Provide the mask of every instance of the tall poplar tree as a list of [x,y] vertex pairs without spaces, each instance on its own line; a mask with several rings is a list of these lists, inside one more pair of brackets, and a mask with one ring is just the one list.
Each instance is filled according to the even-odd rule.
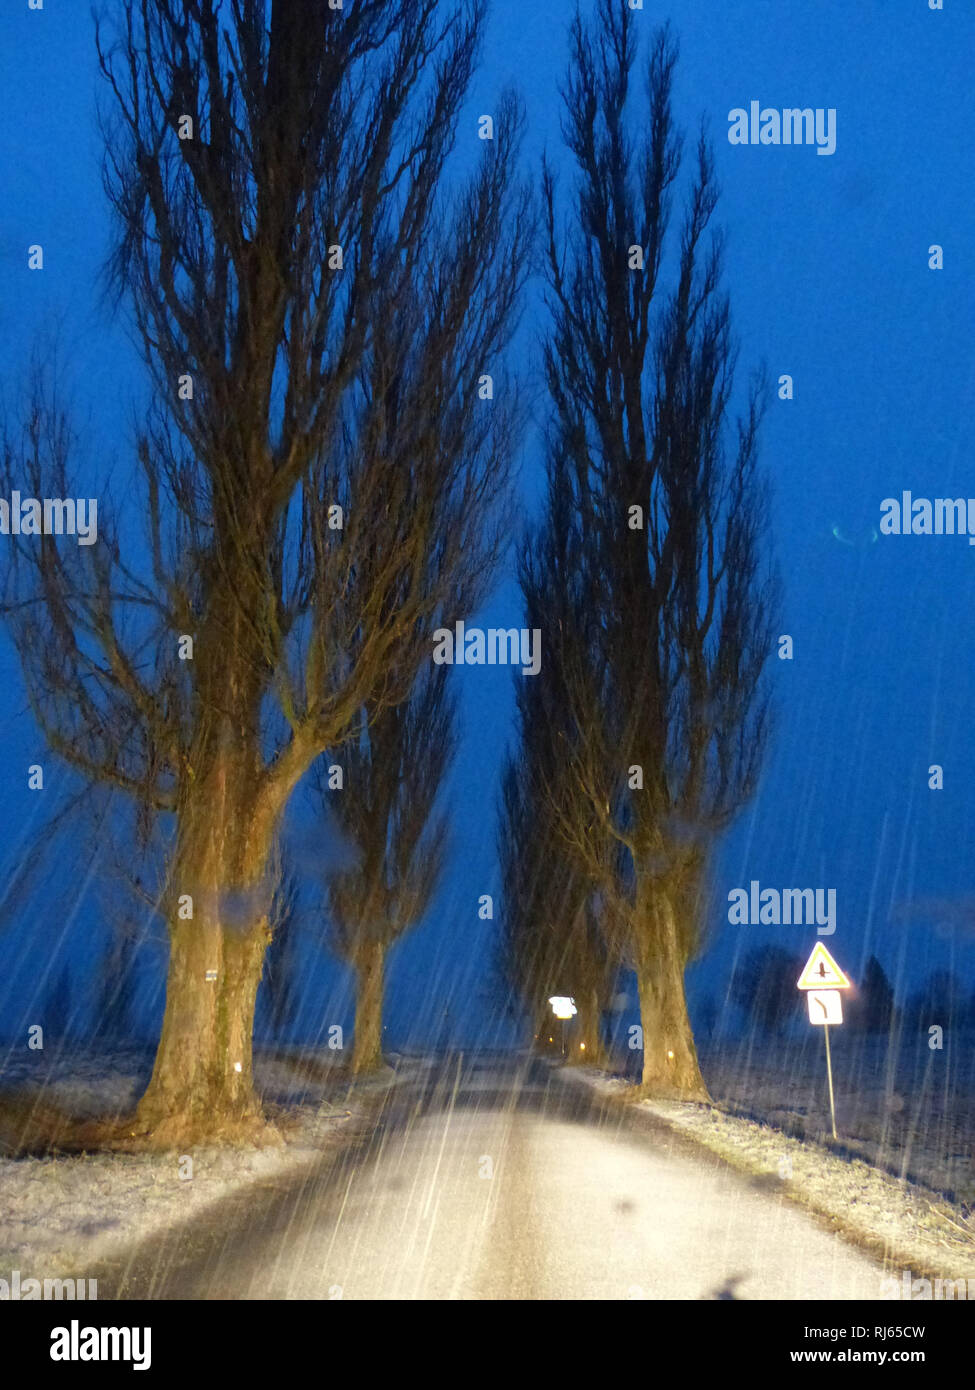
[[[117,0],[111,31],[98,30],[98,53],[107,88],[105,184],[117,228],[109,279],[126,306],[152,393],[135,435],[131,503],[113,510],[100,478],[97,544],[78,547],[70,537],[21,536],[13,542],[4,603],[34,716],[51,751],[91,780],[123,789],[172,833],[165,909],[170,943],[165,1015],[154,1070],[133,1127],[162,1145],[249,1131],[263,1122],[251,1079],[254,1008],[269,932],[274,847],[286,802],[317,756],[346,739],[365,703],[396,703],[429,655],[431,629],[462,616],[455,605],[493,562],[510,455],[511,405],[478,397],[480,374],[500,375],[524,275],[528,226],[525,198],[514,180],[519,112],[505,99],[465,181],[445,176],[482,37],[482,7],[471,0],[355,0],[338,9],[320,0]],[[1,481],[42,498],[78,496],[77,442],[55,390],[40,382],[22,428],[8,427]],[[399,421],[397,447],[385,448],[394,407]]]

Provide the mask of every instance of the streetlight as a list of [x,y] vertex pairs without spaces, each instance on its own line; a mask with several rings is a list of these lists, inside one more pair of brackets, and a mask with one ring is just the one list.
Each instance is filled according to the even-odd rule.
[[578,1012],[572,997],[560,996],[551,996],[548,1001],[552,1007],[553,1013],[561,1022],[561,1051],[563,1058],[565,1055],[565,1020],[573,1017]]

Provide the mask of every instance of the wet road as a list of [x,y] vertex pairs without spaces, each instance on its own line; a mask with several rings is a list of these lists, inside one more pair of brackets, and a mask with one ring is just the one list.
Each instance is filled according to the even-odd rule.
[[225,1200],[193,1224],[144,1242],[127,1259],[98,1269],[99,1296],[156,1299],[835,1299],[880,1297],[882,1272],[876,1261],[840,1240],[784,1198],[773,1179],[748,1179],[684,1139],[593,1098],[540,1063],[480,1064],[456,1061],[391,1091],[375,1128],[295,1177]]

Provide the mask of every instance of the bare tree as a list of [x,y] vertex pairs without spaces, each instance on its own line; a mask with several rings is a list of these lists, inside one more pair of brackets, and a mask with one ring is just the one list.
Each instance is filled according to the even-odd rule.
[[456,701],[447,688],[447,667],[430,665],[423,670],[406,702],[380,709],[366,707],[361,732],[342,750],[342,789],[329,789],[328,778],[319,774],[315,782],[323,815],[333,817],[356,855],[352,867],[332,866],[326,873],[327,938],[339,956],[353,968],[357,980],[352,1072],[365,1073],[381,1066],[385,966],[388,948],[419,921],[428,909],[443,869],[448,821],[434,810],[456,746]]
[[[506,978],[527,1009],[536,1038],[551,1024],[550,998],[554,993],[574,997],[578,1012],[574,1034],[579,1045],[569,1054],[572,1061],[599,1062],[604,1054],[600,1024],[615,963],[615,944],[602,928],[599,896],[601,877],[593,873],[589,856],[575,853],[562,830],[559,811],[574,791],[566,753],[567,728],[562,668],[545,654],[538,674],[516,685],[517,740],[503,771],[498,846],[505,885],[502,951]],[[531,563],[540,557],[536,547],[522,560],[520,575],[528,625],[544,631],[564,629],[572,599],[561,581],[567,566],[550,568],[542,575]],[[573,518],[549,488],[548,560],[554,547],[571,544]]]
[[[134,1127],[165,1144],[260,1124],[251,1059],[255,998],[269,935],[270,865],[282,812],[295,786],[323,749],[339,745],[369,700],[377,708],[407,693],[433,627],[450,620],[491,569],[502,535],[495,515],[507,483],[513,405],[478,399],[478,374],[500,367],[524,277],[530,227],[526,195],[513,181],[520,118],[506,97],[471,178],[448,196],[442,180],[481,38],[480,6],[420,0],[363,0],[339,12],[322,0],[120,0],[114,40],[97,37],[101,67],[115,103],[106,130],[105,184],[119,227],[110,283],[127,301],[154,395],[136,430],[134,491],[146,523],[143,541],[132,535],[132,507],[111,514],[103,494],[97,545],[78,546],[44,535],[15,542],[5,604],[34,715],[51,749],[90,779],[124,789],[172,834],[165,905],[170,941],[166,1009],[154,1071]],[[2,481],[48,496],[70,497],[76,442],[56,391],[39,384],[21,433],[8,429]],[[391,420],[410,421],[388,450]]]
[[566,841],[600,883],[607,925],[637,973],[644,1042],[643,1085],[658,1093],[706,1097],[684,998],[684,970],[701,941],[701,899],[711,844],[755,788],[768,732],[768,707],[761,674],[771,647],[776,585],[762,556],[768,504],[755,459],[762,384],[754,382],[744,418],[729,430],[735,358],[727,299],[721,291],[721,238],[706,238],[717,198],[709,145],[701,135],[669,293],[658,287],[682,145],[672,126],[671,93],[677,50],[666,27],[653,37],[647,72],[648,110],[636,116],[630,94],[638,41],[624,0],[606,0],[598,20],[573,22],[563,133],[579,173],[566,233],[561,232],[555,179],[547,166],[543,174],[551,328],[544,357],[552,407],[549,513],[525,563],[532,583],[554,608],[546,657],[560,669],[563,696],[551,716],[563,739],[565,768],[552,783],[550,799]]
[[796,982],[803,969],[803,958],[784,948],[768,943],[750,949],[736,965],[729,982],[728,996],[742,1011],[748,1028],[779,1035],[799,1016],[801,1000],[796,989]]
[[543,832],[519,765],[519,747],[507,759],[502,776],[497,843],[502,879],[506,886],[496,957],[499,977],[515,1002],[527,1012],[533,1036],[537,1039],[550,1011],[546,1001],[552,992],[565,992],[556,980],[555,953],[550,914],[563,908],[563,865],[554,870],[550,861],[542,865],[553,844],[553,837]]
[[134,1014],[136,986],[137,948],[138,942],[135,933],[126,926],[113,923],[111,938],[98,970],[93,1027],[93,1036],[100,1041],[114,1045],[131,1043],[137,1026]]
[[506,887],[503,918],[502,963],[506,981],[527,1012],[535,1039],[541,1038],[551,1026],[552,1012],[549,1001],[553,994],[572,997],[578,1010],[573,1026],[574,1045],[568,1060],[596,1064],[605,1058],[601,1021],[606,1006],[609,976],[607,951],[593,904],[591,884],[575,871],[560,835],[546,827],[529,802],[520,796],[520,772],[513,761],[506,770],[503,793],[504,808],[499,848]]
[[263,983],[267,1009],[268,1025],[273,1036],[279,1040],[294,1020],[299,1004],[297,987],[299,947],[298,928],[300,918],[299,908],[300,886],[298,876],[293,866],[282,864],[272,897],[269,918],[270,940],[264,963]]
[[52,975],[44,1003],[43,1014],[44,1040],[47,1048],[54,1042],[62,1051],[67,1045],[77,1013],[74,997],[72,969],[69,963],[62,963],[56,974]]

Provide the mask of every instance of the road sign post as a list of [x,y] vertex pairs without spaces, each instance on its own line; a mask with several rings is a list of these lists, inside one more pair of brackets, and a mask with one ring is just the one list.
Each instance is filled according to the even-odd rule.
[[838,1139],[836,1125],[834,1095],[829,1037],[829,1026],[827,1022],[824,1026],[824,1032],[826,1055],[832,1130],[834,1140]]
[[836,1125],[834,1093],[829,1033],[829,1024],[843,1024],[841,990],[851,988],[851,982],[822,944],[817,942],[797,983],[799,989],[807,992],[807,1006],[811,1023],[823,1027],[825,1044],[832,1133],[834,1140],[838,1138]]

